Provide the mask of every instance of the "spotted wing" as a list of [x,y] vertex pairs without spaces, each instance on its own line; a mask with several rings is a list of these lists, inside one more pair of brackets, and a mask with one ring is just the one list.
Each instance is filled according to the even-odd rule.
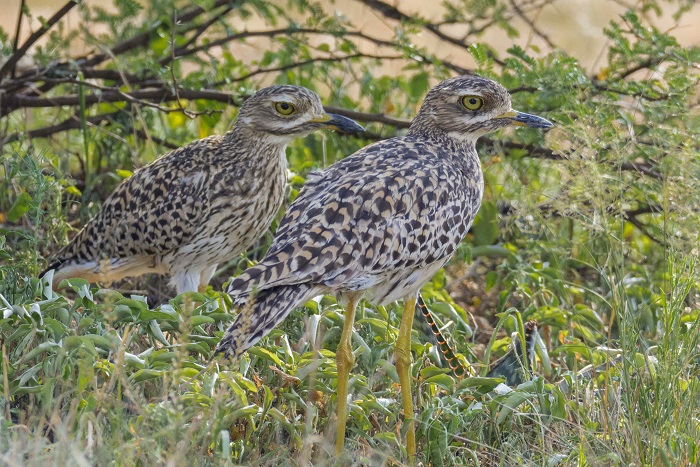
[[[364,289],[383,276],[401,268],[418,267],[444,261],[452,254],[471,223],[481,197],[481,187],[476,183],[466,183],[458,177],[475,178],[473,174],[450,173],[443,155],[423,143],[405,138],[396,138],[369,146],[313,177],[282,219],[275,239],[264,260],[232,281],[228,291],[242,300],[253,291],[271,287],[309,282],[325,286]],[[475,202],[464,203],[465,197]]]
[[162,255],[187,243],[196,232],[207,212],[207,187],[211,180],[206,167],[202,167],[198,157],[204,152],[217,150],[219,137],[210,137],[176,150],[137,171],[120,185],[107,199],[99,212],[67,247],[61,256],[84,260],[93,260],[103,258],[122,258],[137,255]]

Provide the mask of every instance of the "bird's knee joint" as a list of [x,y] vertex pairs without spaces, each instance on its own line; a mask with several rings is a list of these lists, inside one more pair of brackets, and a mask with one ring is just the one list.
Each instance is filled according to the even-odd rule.
[[401,370],[405,368],[409,368],[411,363],[411,356],[410,351],[406,352],[402,349],[395,349],[395,363],[397,371],[401,372]]
[[349,370],[355,362],[354,356],[350,347],[342,343],[338,347],[336,351],[336,363],[338,367]]

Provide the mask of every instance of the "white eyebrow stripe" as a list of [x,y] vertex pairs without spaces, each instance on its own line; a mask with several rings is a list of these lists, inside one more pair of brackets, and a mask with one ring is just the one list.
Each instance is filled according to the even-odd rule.
[[294,100],[292,95],[288,94],[279,94],[281,95],[276,95],[272,98],[273,102],[290,102]]

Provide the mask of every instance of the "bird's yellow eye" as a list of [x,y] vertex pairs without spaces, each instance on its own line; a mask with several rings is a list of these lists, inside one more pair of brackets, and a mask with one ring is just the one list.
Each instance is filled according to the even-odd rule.
[[276,104],[275,102],[275,107],[276,111],[282,115],[287,116],[288,116],[295,112],[295,108],[294,105],[288,102],[277,102]]
[[471,111],[475,111],[481,109],[485,103],[481,97],[470,95],[466,95],[461,98],[461,102],[463,106],[467,109]]

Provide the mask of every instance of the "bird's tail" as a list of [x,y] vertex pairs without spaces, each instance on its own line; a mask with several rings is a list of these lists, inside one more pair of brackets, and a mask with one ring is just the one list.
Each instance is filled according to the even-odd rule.
[[61,271],[66,265],[70,264],[74,260],[74,256],[66,254],[60,254],[39,274],[39,278],[43,278],[49,271],[54,270],[56,271],[52,277],[52,288],[56,289],[61,280],[65,278]]
[[313,285],[306,283],[278,286],[259,291],[242,306],[239,314],[234,322],[229,328],[217,346],[215,353],[222,353],[229,358],[239,356],[277,326],[292,310],[322,292]]
[[48,267],[43,270],[39,275],[40,278],[44,276],[51,270],[57,270],[64,264],[66,260],[62,259],[57,259],[50,263]]
[[148,273],[163,273],[158,267],[154,256],[139,254],[128,257],[97,260],[83,259],[79,256],[66,254],[58,257],[40,274],[41,278],[50,270],[55,270],[52,286],[55,290],[63,279],[76,278],[81,278],[91,282],[113,282],[128,276],[136,276]]

